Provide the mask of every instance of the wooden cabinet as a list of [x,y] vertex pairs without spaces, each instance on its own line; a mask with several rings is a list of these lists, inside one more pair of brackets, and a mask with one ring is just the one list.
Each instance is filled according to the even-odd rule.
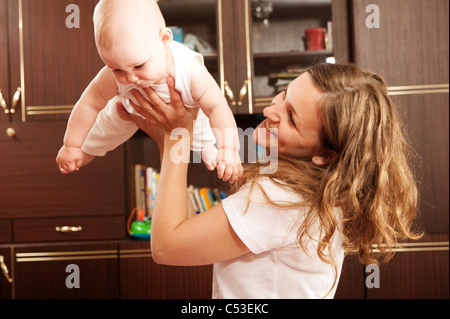
[[9,57],[8,44],[9,40],[8,33],[8,9],[6,0],[1,0],[0,3],[0,72],[0,122],[9,121],[9,111],[11,107],[12,97],[12,93],[10,88],[9,75]]
[[0,220],[0,244],[10,243],[12,239],[12,228],[11,221],[9,220]]
[[[0,255],[14,282],[10,284],[4,275],[0,273],[0,298],[211,298],[212,267],[167,267],[154,264],[147,243],[126,241],[125,220],[133,205],[133,163],[159,166],[159,155],[155,144],[140,132],[124,146],[93,162],[78,173],[66,176],[59,173],[54,160],[62,140],[67,119],[73,106],[87,85],[103,65],[94,44],[92,14],[97,0],[74,0],[69,3],[58,0],[0,0],[0,246]],[[399,103],[413,142],[422,159],[416,170],[421,182],[421,208],[418,222],[429,235],[424,242],[406,246],[390,264],[381,267],[381,288],[369,290],[365,285],[366,270],[352,257],[346,260],[336,297],[341,298],[448,298],[448,135],[448,28],[448,0],[357,0],[306,1],[302,0],[274,0],[267,24],[256,17],[256,0],[159,0],[160,5],[168,25],[182,27],[185,35],[191,33],[212,44],[213,50],[204,55],[207,68],[215,77],[237,118],[238,126],[244,129],[258,123],[259,115],[275,94],[269,75],[283,70],[289,65],[307,66],[333,56],[338,62],[352,61],[363,67],[380,72],[388,80],[392,96]],[[326,27],[329,20],[333,22],[333,49],[318,51],[304,51],[304,30],[309,27]],[[196,186],[220,186],[214,173],[207,171],[202,164],[193,164],[188,180]],[[72,263],[80,268],[81,289],[68,289],[64,282],[70,274],[65,269]],[[379,8],[380,28],[369,28],[366,23],[368,6],[376,4]],[[80,23],[79,28],[66,23],[71,13]],[[75,5],[78,11],[71,11],[69,4]]]
[[[285,71],[287,66],[291,65],[306,67],[323,61],[334,54],[332,49],[317,51],[307,51],[305,47],[304,33],[307,28],[314,27],[327,28],[328,22],[346,14],[346,1],[286,1],[282,0],[261,2],[248,0],[190,0],[181,2],[169,0],[161,0],[159,4],[168,25],[175,25],[182,28],[184,33],[192,33],[211,44],[215,50],[205,55],[206,64],[210,72],[214,74],[234,113],[239,114],[260,114],[263,108],[269,104],[276,92],[273,83],[269,83],[269,74]],[[348,51],[344,50],[347,29],[345,24],[338,20],[333,28],[336,35],[335,45],[340,60],[346,60]],[[267,19],[268,23],[263,23],[264,19],[259,19],[258,11],[263,11],[268,4],[271,9]]]
[[148,242],[136,242],[124,242],[119,244],[121,298],[126,299],[134,299],[138,298],[153,299],[211,299],[212,293],[212,266],[190,267],[179,267],[159,265],[154,262],[151,256],[150,245]]
[[[91,80],[103,66],[94,43],[92,16],[97,0],[75,0],[68,3],[57,0],[0,0],[0,153],[0,245],[0,255],[13,280],[10,284],[4,275],[0,275],[0,298],[120,298],[118,242],[126,238],[126,186],[124,145],[102,158],[98,158],[79,172],[65,176],[60,173],[55,162],[56,154],[61,146],[67,120],[73,106]],[[80,272],[80,288],[69,289],[64,283],[70,274],[65,271],[68,265],[77,265]],[[80,26],[73,28],[68,18],[72,15],[71,19],[79,19]],[[199,277],[192,276],[189,287],[193,287]],[[178,268],[176,274],[184,276],[185,268]],[[160,273],[165,267],[153,265]],[[194,297],[197,292],[191,289],[188,295]],[[157,297],[159,286],[151,292]],[[171,271],[164,277],[170,282]],[[139,264],[139,259],[128,259]],[[171,286],[178,287],[173,280]],[[179,291],[175,288],[168,291]]]
[[[74,230],[73,239],[102,239],[125,238],[125,195],[123,146],[119,148],[104,158],[98,158],[80,172],[65,176],[60,173],[55,162],[56,155],[62,144],[67,119],[74,104],[103,64],[97,53],[93,37],[92,14],[97,1],[72,1],[76,8],[80,23],[79,28],[70,28],[66,21],[71,12],[67,8],[68,4],[57,0],[34,1],[26,0],[1,0],[0,27],[0,51],[0,64],[2,68],[0,80],[0,89],[2,93],[0,116],[0,147],[2,154],[0,161],[0,199],[2,203],[0,210],[0,222],[10,225],[10,242],[29,242],[71,239],[68,233]],[[65,227],[66,233],[55,231],[56,227]],[[90,223],[92,217],[100,218]]]
[[146,241],[119,240],[121,241],[106,241],[41,244],[18,244],[7,246],[0,246],[0,258],[2,270],[0,274],[0,299],[109,299],[210,299],[212,292],[212,266],[190,267],[178,267],[159,265],[153,262],[150,249],[150,243]]
[[[97,52],[93,35],[92,13],[98,0],[76,0],[69,3],[56,0],[35,1],[31,0],[1,0],[0,5],[2,9],[0,15],[0,43],[5,43],[0,50],[0,64],[2,72],[0,79],[0,88],[5,99],[7,114],[3,110],[0,121],[27,122],[67,119],[75,102],[98,71],[104,66]],[[65,23],[72,13],[79,23],[79,28],[72,28],[70,23]],[[76,11],[70,11],[69,4],[76,5]]]
[[[427,233],[422,242],[409,243],[402,247],[392,261],[380,268],[380,288],[366,289],[366,298],[449,298],[448,281],[449,184],[449,90],[449,44],[449,2],[445,0],[401,0],[395,1],[383,0],[371,1],[371,0],[352,1],[351,32],[353,62],[363,67],[380,73],[387,80],[392,98],[397,103],[406,123],[406,128],[419,157],[414,163],[420,187],[420,209],[416,225]],[[373,27],[372,22],[379,22],[378,27]]]
[[[0,244],[10,244],[0,251],[14,281],[11,285],[6,283],[2,274],[0,293],[8,298],[61,298],[84,297],[118,298],[117,267],[117,247],[113,264],[109,257],[93,255],[92,251],[109,251],[111,247],[84,244],[70,245],[71,241],[122,239],[126,238],[125,219],[125,199],[124,148],[120,147],[105,158],[98,158],[78,173],[65,176],[60,173],[55,162],[56,155],[62,144],[67,119],[73,106],[91,80],[103,65],[97,53],[93,37],[92,15],[97,0],[70,1],[76,8],[80,23],[79,28],[69,28],[66,20],[71,13],[66,7],[70,4],[55,0],[32,1],[28,0],[0,0],[0,182]],[[84,276],[84,289],[68,291],[63,282],[67,275],[63,266],[70,263],[78,263]],[[66,242],[65,246],[59,246],[59,242]],[[52,242],[47,247],[40,244]],[[25,243],[20,248],[16,243]],[[112,289],[104,289],[113,284]]]
[[[0,219],[9,219],[16,220],[23,219],[104,216],[122,216],[124,225],[124,189],[123,154],[122,149],[113,152],[106,158],[95,159],[89,166],[77,173],[65,176],[60,173],[55,162],[56,154],[61,145],[64,132],[65,122],[52,122],[51,124],[35,123],[0,123],[0,129],[4,132],[10,126],[15,128],[15,136],[9,137],[4,134],[0,134],[0,147],[2,151],[0,170],[0,199],[2,203],[0,210]],[[76,226],[69,224],[58,226]]]
[[[106,299],[119,297],[119,287],[117,279],[119,271],[118,264],[118,252],[116,243],[86,243],[79,244],[52,244],[16,245],[9,248],[10,254],[5,256],[13,281],[7,284],[3,275],[0,279],[0,294],[0,298],[31,299],[76,299],[97,298]],[[0,247],[0,252],[7,250]]]
[[13,294],[13,283],[12,264],[13,266],[11,255],[12,257],[12,250],[8,247],[4,247],[0,246],[0,299],[8,299],[12,298]]

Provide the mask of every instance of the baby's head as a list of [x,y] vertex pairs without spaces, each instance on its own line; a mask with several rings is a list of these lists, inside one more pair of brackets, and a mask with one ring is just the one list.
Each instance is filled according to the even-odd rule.
[[173,38],[172,32],[166,27],[164,19],[157,3],[153,0],[101,0],[95,10],[94,17],[95,39],[99,54],[105,63],[112,71],[117,81],[124,84],[131,83],[141,86],[148,86],[152,84],[161,84],[167,76],[168,65],[166,61],[170,50],[170,44]]
[[129,40],[133,38],[140,38],[141,41],[149,41],[158,39],[160,34],[166,27],[164,19],[158,5],[155,0],[101,0],[95,8],[94,19],[95,40],[99,51],[109,51],[114,45],[127,45]]

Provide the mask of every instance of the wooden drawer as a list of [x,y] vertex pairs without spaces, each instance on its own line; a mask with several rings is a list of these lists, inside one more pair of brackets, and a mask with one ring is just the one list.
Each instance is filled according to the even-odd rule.
[[12,239],[11,226],[11,221],[9,220],[0,220],[0,244],[5,243],[10,243]]
[[41,219],[33,219],[13,220],[13,226],[14,242],[18,243],[25,242],[69,241],[76,240],[92,240],[115,239],[125,238],[126,232],[125,217],[121,216],[111,216],[107,217],[83,217],[63,218]]

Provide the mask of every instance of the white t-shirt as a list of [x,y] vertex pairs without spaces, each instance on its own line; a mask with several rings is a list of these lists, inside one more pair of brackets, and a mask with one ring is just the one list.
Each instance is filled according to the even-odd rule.
[[[305,252],[297,246],[297,231],[308,209],[288,208],[279,208],[268,203],[259,187],[254,187],[250,194],[250,185],[245,185],[240,190],[223,201],[223,208],[233,229],[245,245],[250,249],[250,253],[229,261],[214,264],[213,293],[213,298],[236,299],[292,299],[315,298],[333,298],[338,284],[338,279],[331,291],[336,275],[333,266],[320,260],[316,250],[316,241],[310,240]],[[263,177],[258,182],[272,201],[280,204],[284,203],[301,202],[301,197],[297,194],[281,187],[272,182],[269,178]],[[337,280],[340,276],[344,252],[341,236],[336,233],[333,239],[332,248],[337,264]],[[312,237],[318,238],[317,226]]]

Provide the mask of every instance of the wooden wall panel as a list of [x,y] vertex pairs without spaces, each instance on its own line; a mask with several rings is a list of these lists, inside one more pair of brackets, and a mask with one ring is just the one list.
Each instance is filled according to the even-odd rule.
[[419,180],[420,198],[420,208],[418,220],[418,225],[424,228],[427,233],[449,233],[449,227],[449,108],[448,104],[449,98],[448,92],[445,94],[426,94],[394,96],[393,100],[398,104],[405,119],[407,129],[412,143],[419,156],[416,162],[416,173]]
[[[449,157],[449,115],[448,111],[449,55],[449,18],[449,2],[445,0],[400,0],[396,1],[382,0],[372,1],[368,0],[352,1],[353,39],[353,52],[354,62],[363,67],[380,73],[387,81],[395,100],[399,103],[412,139],[421,160],[416,162],[421,185],[421,221],[428,233],[443,232],[448,233],[448,217],[449,213],[448,196],[449,173],[448,169]],[[372,13],[365,11],[371,3],[379,7],[380,28],[368,28],[365,21]]]
[[356,255],[350,255],[345,258],[340,279],[336,293],[334,299],[364,299],[366,295],[364,284],[365,276],[364,271],[364,267],[359,261]]
[[420,243],[411,243],[411,245],[399,250],[391,261],[387,264],[381,265],[379,274],[380,282],[379,288],[375,288],[367,289],[367,298],[372,299],[449,299],[449,264],[448,235],[434,235],[432,236],[426,236]]
[[[390,263],[380,268],[381,284],[380,289],[367,289],[367,298],[448,298],[448,276],[449,270],[448,257],[449,207],[449,71],[449,2],[445,0],[353,0],[351,4],[352,18],[352,30],[351,37],[353,62],[362,67],[379,73],[387,80],[393,100],[398,103],[413,145],[419,156],[415,163],[415,170],[418,177],[421,197],[419,214],[417,222],[427,235],[426,240],[431,242],[430,246],[407,249],[397,254]],[[366,21],[371,14],[375,20],[378,13],[380,28],[368,28]],[[433,243],[433,241],[441,241],[444,236],[443,243]],[[367,7],[373,4],[377,7]]]
[[[353,56],[356,63],[370,69],[380,72],[387,80],[390,86],[405,85],[440,84],[449,82],[449,69],[448,65],[449,49],[449,0],[444,0],[353,0]],[[367,28],[366,21],[370,14],[365,11],[369,4],[375,4],[379,7],[380,21],[380,28]]]

